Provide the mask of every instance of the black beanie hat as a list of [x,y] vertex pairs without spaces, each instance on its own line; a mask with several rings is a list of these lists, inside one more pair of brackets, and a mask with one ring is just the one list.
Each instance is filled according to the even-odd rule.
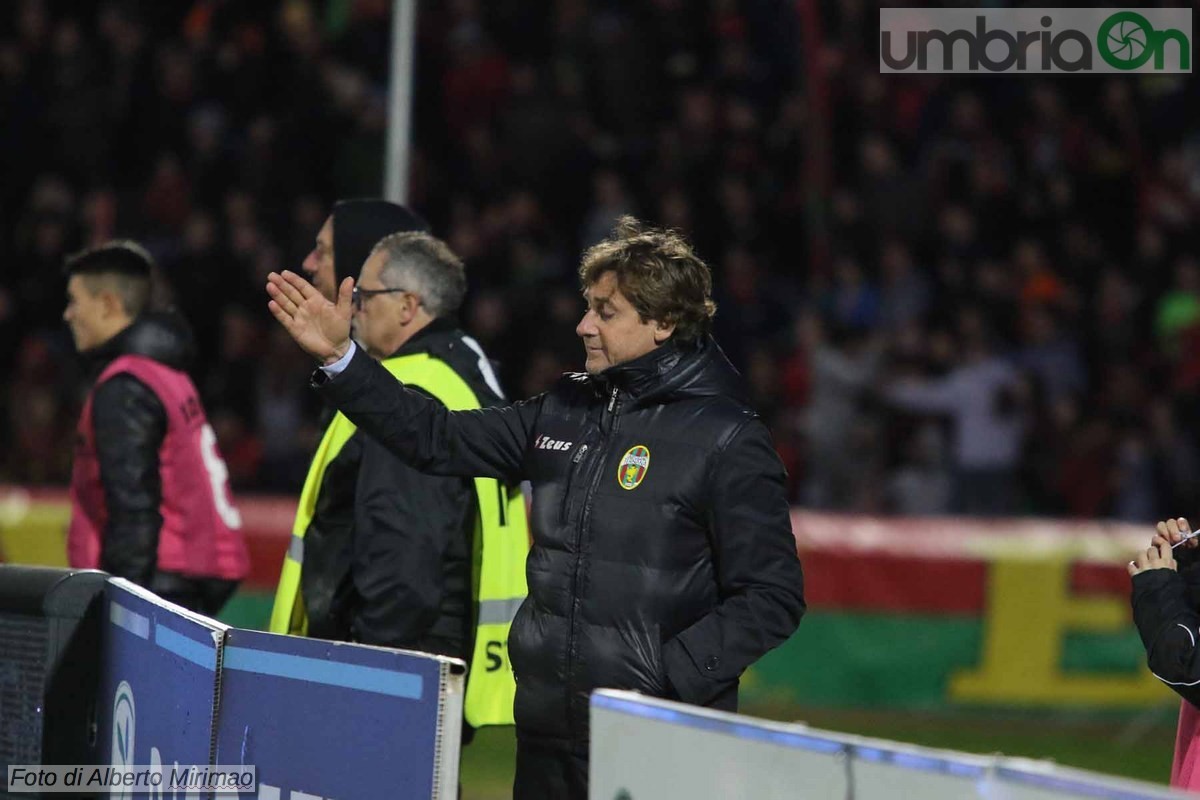
[[396,233],[412,231],[428,232],[429,227],[423,219],[403,206],[379,199],[354,199],[338,201],[332,211],[334,262],[337,286],[348,276],[358,279],[363,264],[376,244],[386,236]]

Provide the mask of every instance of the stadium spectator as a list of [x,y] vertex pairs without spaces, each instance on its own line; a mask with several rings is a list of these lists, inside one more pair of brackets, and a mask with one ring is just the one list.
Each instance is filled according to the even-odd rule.
[[[882,75],[864,4],[818,3],[810,31],[789,0],[634,3],[629,0],[423,3],[418,18],[409,202],[446,235],[473,277],[463,319],[492,325],[475,333],[498,363],[505,386],[544,390],[567,362],[571,332],[527,323],[541,318],[539,300],[565,290],[573,294],[571,263],[610,216],[630,210],[679,229],[714,263],[720,336],[734,366],[744,371],[769,354],[791,379],[802,364],[789,339],[803,310],[815,308],[831,331],[850,318],[883,335],[882,371],[918,364],[934,377],[958,360],[963,343],[941,333],[961,305],[985,306],[995,327],[994,356],[1055,377],[1045,393],[1090,398],[1068,433],[1080,433],[1097,413],[1122,440],[1131,431],[1111,415],[1110,379],[1126,374],[1135,384],[1170,385],[1177,427],[1185,438],[1200,433],[1200,383],[1193,263],[1200,228],[1200,107],[1189,100],[1194,87],[1188,75],[1134,81],[1119,75],[1081,82],[1048,77],[983,82],[971,76]],[[272,264],[299,263],[337,195],[376,193],[383,159],[381,106],[388,84],[388,3],[276,0],[262,3],[55,3],[19,0],[0,9],[0,369],[13,369],[26,342],[40,342],[52,359],[67,362],[56,285],[48,276],[65,253],[112,238],[118,232],[145,241],[178,289],[182,310],[197,329],[196,381],[211,412],[237,412],[241,424],[220,427],[271,456],[244,478],[246,487],[298,491],[304,475],[294,465],[320,432],[317,405],[302,390],[302,364],[273,362],[272,371],[221,395],[230,385],[220,349],[221,319],[238,307],[255,327],[268,321],[254,297]],[[825,469],[794,422],[808,413],[805,393],[788,393],[771,420],[780,446],[796,433],[796,446],[787,448],[793,500]],[[891,473],[906,461],[909,434],[862,436],[889,429],[890,412],[878,403],[859,405],[860,423],[846,444]],[[23,438],[7,413],[0,436],[14,444],[0,477],[55,484],[67,468]],[[1050,484],[1031,485],[1045,453],[1023,447],[1022,484],[1002,513],[1062,514],[1062,497]],[[77,372],[57,368],[50,393],[62,399],[40,407],[68,429],[76,417]],[[1034,403],[1029,429],[1053,427],[1052,410],[1073,398]],[[299,431],[256,406],[261,395],[305,420]],[[1115,514],[1119,485],[1096,502],[1081,503],[1100,514]],[[838,503],[845,510],[868,510],[871,493],[851,493]],[[1145,419],[1151,400],[1143,395],[1121,411]],[[1121,469],[1112,480],[1141,482],[1139,469]],[[0,405],[13,406],[16,382],[0,392]]]
[[68,259],[67,307],[63,315],[80,353],[85,357],[96,380],[79,420],[71,489],[72,510],[67,547],[71,567],[98,568],[146,587],[167,600],[210,615],[217,613],[248,571],[248,554],[240,531],[241,519],[229,492],[226,468],[217,449],[216,437],[185,368],[189,352],[188,334],[180,318],[150,312],[152,261],[143,248],[131,242],[111,242]]
[[1000,515],[1016,507],[1017,471],[1027,420],[1017,373],[1007,361],[994,354],[991,336],[978,311],[968,310],[961,315],[961,329],[965,342],[961,359],[946,376],[933,380],[901,380],[889,387],[884,394],[888,402],[906,411],[949,416],[954,421],[956,509],[968,514]]
[[677,234],[649,228],[624,217],[611,237],[586,251],[578,274],[588,307],[576,330],[585,347],[587,375],[564,375],[547,393],[508,407],[456,413],[399,383],[350,340],[351,280],[344,281],[334,304],[295,274],[270,276],[271,311],[304,349],[325,365],[313,376],[322,393],[353,421],[411,465],[429,473],[532,481],[532,546],[527,570],[530,594],[514,620],[508,646],[517,680],[516,715],[518,746],[514,798],[587,798],[589,695],[598,687],[622,688],[719,709],[736,710],[739,678],[747,667],[794,632],[804,609],[801,574],[784,491],[785,476],[766,427],[744,402],[745,387],[707,332],[714,312],[709,269]]

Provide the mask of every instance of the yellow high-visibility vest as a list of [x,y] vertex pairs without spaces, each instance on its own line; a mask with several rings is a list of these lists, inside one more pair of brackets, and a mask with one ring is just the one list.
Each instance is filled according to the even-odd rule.
[[[508,487],[496,479],[476,477],[474,483],[477,506],[475,533],[476,633],[464,701],[464,718],[473,726],[512,725],[515,684],[506,642],[515,613],[527,594],[525,563],[529,547],[525,502],[519,487]],[[300,588],[305,532],[312,520],[325,470],[357,429],[340,411],[329,425],[313,459],[302,490],[289,545],[282,569],[269,626],[270,632],[303,635],[307,634],[307,619]],[[453,411],[481,408],[478,398],[464,379],[443,361],[425,353],[390,358],[381,362],[400,382],[426,391]]]

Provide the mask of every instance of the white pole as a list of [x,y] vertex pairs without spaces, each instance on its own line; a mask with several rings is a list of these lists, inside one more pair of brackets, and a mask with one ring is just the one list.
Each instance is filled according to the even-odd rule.
[[405,203],[408,195],[408,176],[411,130],[410,124],[413,87],[413,69],[416,44],[416,26],[417,0],[393,0],[390,77],[385,184],[383,188],[385,199],[397,203]]

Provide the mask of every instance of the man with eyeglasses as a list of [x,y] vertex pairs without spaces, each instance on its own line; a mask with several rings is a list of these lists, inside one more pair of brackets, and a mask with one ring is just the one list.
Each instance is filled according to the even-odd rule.
[[[467,728],[511,722],[515,686],[507,659],[507,633],[513,614],[525,595],[524,560],[529,546],[524,501],[519,489],[496,480],[432,476],[413,470],[338,413],[325,431],[304,486],[272,614],[271,631],[409,649],[461,658],[471,666],[464,705]],[[417,386],[452,410],[501,404],[505,398],[490,364],[479,345],[453,322],[467,288],[463,264],[442,241],[422,231],[423,223],[404,208],[382,201],[350,201],[337,204],[305,265],[315,288],[332,293],[347,275],[358,278],[353,298],[353,335],[362,348],[396,378]],[[400,230],[367,243],[388,221]],[[361,275],[345,268],[349,264],[361,265]]]

